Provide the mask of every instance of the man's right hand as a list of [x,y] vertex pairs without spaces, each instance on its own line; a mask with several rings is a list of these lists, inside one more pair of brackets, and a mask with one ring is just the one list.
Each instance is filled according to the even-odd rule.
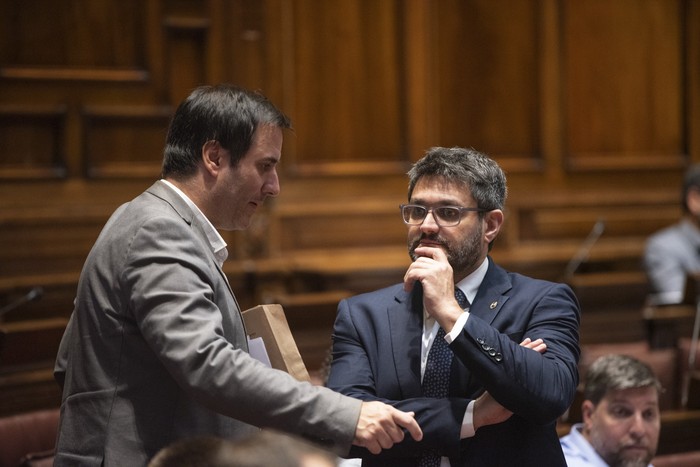
[[390,448],[396,443],[401,442],[404,438],[403,427],[409,432],[414,440],[419,441],[424,437],[422,431],[414,417],[414,413],[401,411],[389,405],[376,401],[363,402],[358,423],[356,429],[353,444],[366,448],[373,454],[379,454],[381,450]]

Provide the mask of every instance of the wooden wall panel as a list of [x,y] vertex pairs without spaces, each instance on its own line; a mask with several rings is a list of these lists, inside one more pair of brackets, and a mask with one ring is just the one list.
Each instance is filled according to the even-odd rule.
[[6,65],[37,67],[68,68],[146,68],[146,58],[143,52],[145,26],[144,21],[147,2],[136,0],[102,1],[66,0],[58,2],[51,0],[3,1],[0,6],[1,30],[0,60]]
[[106,109],[96,108],[85,108],[83,125],[85,141],[84,147],[86,174],[89,178],[102,177],[127,177],[136,178],[143,177],[153,181],[159,177],[167,128],[172,111],[170,107],[152,108],[125,108],[111,107]]
[[98,212],[75,212],[71,214],[66,210],[51,208],[51,200],[44,200],[47,207],[43,212],[36,209],[26,213],[19,209],[4,209],[0,221],[0,278],[6,277],[55,273],[67,273],[79,270],[98,234],[104,221],[103,216]]
[[681,212],[677,193],[660,190],[649,190],[642,196],[620,190],[612,193],[586,194],[571,194],[555,197],[544,197],[536,196],[511,202],[508,208],[508,217],[517,217],[519,224],[517,228],[517,242],[551,241],[581,238],[600,220],[607,224],[604,238],[636,238],[643,239],[651,233],[679,218]]
[[63,147],[63,140],[66,115],[64,107],[42,108],[16,106],[0,108],[0,162],[0,180],[60,178],[66,175],[66,162]]
[[166,63],[166,74],[168,81],[169,99],[174,102],[178,102],[185,98],[196,85],[207,83],[206,78],[205,56],[206,46],[206,35],[209,23],[206,18],[192,17],[181,18],[177,17],[166,17],[167,32],[166,49],[167,58]]
[[398,204],[341,202],[339,203],[316,204],[313,209],[287,209],[277,212],[276,216],[280,224],[277,228],[284,233],[281,239],[279,251],[285,253],[314,249],[360,248],[371,245],[372,247],[385,246],[401,248],[401,245],[405,244],[406,228],[399,214]]
[[[493,156],[507,170],[510,188],[505,227],[492,255],[509,269],[558,280],[597,220],[604,219],[607,227],[579,272],[608,271],[618,276],[573,278],[585,286],[586,309],[595,311],[604,300],[591,299],[592,283],[617,284],[632,294],[643,290],[639,260],[646,235],[676,220],[678,187],[684,167],[700,160],[700,7],[698,0],[440,0],[149,0],[29,0],[0,2],[0,306],[38,284],[47,291],[43,299],[22,309],[27,318],[69,312],[79,269],[102,224],[117,206],[141,192],[159,173],[165,126],[176,105],[197,85],[230,82],[262,91],[291,116],[296,130],[286,135],[281,166],[282,193],[259,213],[248,231],[223,233],[231,249],[226,271],[245,306],[273,297],[339,287],[343,293],[365,291],[400,279],[406,266],[405,231],[396,206],[405,200],[407,168],[430,146],[472,146]],[[302,308],[304,302],[299,296],[289,299]]]
[[687,153],[683,103],[686,90],[684,86],[684,58],[682,46],[685,35],[681,1],[651,0],[623,0],[612,2],[597,0],[588,2],[564,1],[563,13],[564,69],[566,96],[566,156],[572,168],[618,170],[623,168],[652,169],[681,166]]
[[[293,2],[293,36],[287,52],[293,56],[292,73],[287,77],[293,83],[291,88],[293,103],[289,111],[297,129],[293,169],[318,173],[326,165],[337,163],[399,161],[404,158],[402,128],[403,108],[402,104],[403,78],[400,73],[400,65],[403,58],[400,37],[400,1],[346,0],[334,2],[321,2],[313,0],[298,0]],[[352,170],[352,165],[345,164],[343,170]]]
[[684,52],[685,68],[684,73],[685,93],[683,97],[684,120],[682,124],[687,130],[687,148],[690,162],[700,162],[700,112],[697,111],[700,107],[700,2],[694,1],[683,2],[682,7],[685,32],[685,39],[681,46]]
[[265,94],[270,98],[277,97],[274,102],[281,106],[279,99],[281,95],[272,88],[270,82],[277,81],[275,87],[279,89],[283,84],[284,78],[278,75],[270,79],[267,72],[271,65],[270,61],[265,59],[269,55],[268,48],[280,40],[273,35],[272,29],[279,28],[280,23],[271,18],[269,3],[252,0],[229,2],[224,1],[222,7],[222,34],[226,34],[222,52],[221,66],[225,71],[224,77],[232,82],[248,88],[264,90]]
[[501,159],[520,159],[521,164],[532,170],[540,165],[537,160],[540,156],[539,127],[540,123],[538,53],[541,48],[538,39],[539,2],[519,0],[505,3],[483,0],[467,2],[454,0],[435,3],[434,10],[433,43],[437,107],[436,116],[438,123],[433,145],[474,147]]

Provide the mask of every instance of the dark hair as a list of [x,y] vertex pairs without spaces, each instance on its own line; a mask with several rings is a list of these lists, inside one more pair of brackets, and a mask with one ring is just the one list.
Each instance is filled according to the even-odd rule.
[[457,147],[450,148],[434,147],[429,149],[421,159],[415,163],[408,173],[409,178],[408,199],[410,200],[415,186],[420,178],[434,176],[442,177],[450,181],[464,184],[469,189],[479,208],[487,210],[503,209],[507,194],[506,178],[504,173],[497,163],[486,155],[473,149]]
[[175,441],[158,451],[149,463],[147,467],[300,467],[305,459],[313,458],[324,464],[333,466],[337,464],[335,455],[296,435],[287,434],[274,430],[260,430],[242,438],[234,440],[208,435],[185,438]]
[[195,437],[181,439],[161,449],[149,462],[148,467],[229,467],[231,457],[236,455],[235,448],[233,442],[225,439],[213,436],[199,436]]
[[201,159],[201,150],[206,142],[214,140],[231,153],[232,164],[236,165],[249,149],[256,129],[262,125],[271,125],[284,129],[291,128],[291,121],[262,94],[231,85],[222,84],[214,86],[202,86],[195,89],[178,107],[171,121],[167,134],[162,169],[162,177],[186,178],[194,173]]
[[324,464],[333,466],[337,464],[335,455],[296,435],[289,434],[274,430],[265,429],[233,442],[235,452],[235,456],[231,457],[230,467],[300,467],[305,459],[311,457],[316,459]]
[[600,357],[591,364],[585,376],[584,399],[589,400],[595,404],[599,403],[608,391],[650,387],[654,387],[658,391],[662,391],[662,386],[648,365],[630,356],[615,354],[610,354]]
[[687,200],[688,194],[691,189],[700,189],[700,164],[696,164],[689,167],[686,171],[684,175],[682,190],[682,204],[684,212],[688,213],[690,212],[689,208],[687,204]]

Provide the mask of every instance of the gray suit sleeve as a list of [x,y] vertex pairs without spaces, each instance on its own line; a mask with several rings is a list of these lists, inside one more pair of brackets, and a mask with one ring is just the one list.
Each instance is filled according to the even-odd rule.
[[[123,275],[120,281],[127,293],[132,317],[147,344],[177,383],[190,397],[212,410],[256,426],[274,428],[315,439],[340,452],[347,452],[353,439],[361,402],[308,383],[299,382],[286,373],[268,368],[249,356],[242,319],[234,298],[205,246],[185,223],[153,219],[144,224],[130,243]],[[164,255],[162,251],[172,251],[173,255]]]

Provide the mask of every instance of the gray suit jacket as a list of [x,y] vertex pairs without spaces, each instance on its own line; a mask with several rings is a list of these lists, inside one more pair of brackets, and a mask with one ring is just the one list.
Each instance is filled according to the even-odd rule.
[[188,205],[164,183],[156,182],[151,188],[116,211],[105,226],[88,257],[80,277],[74,311],[62,341],[56,365],[56,378],[64,387],[55,465],[145,465],[161,448],[178,439],[198,435],[241,437],[253,431],[255,426],[280,429],[319,441],[341,453],[349,451],[360,410],[360,402],[307,383],[299,383],[284,372],[270,369],[248,356],[246,334],[240,311],[223,271],[217,264],[201,228]]

